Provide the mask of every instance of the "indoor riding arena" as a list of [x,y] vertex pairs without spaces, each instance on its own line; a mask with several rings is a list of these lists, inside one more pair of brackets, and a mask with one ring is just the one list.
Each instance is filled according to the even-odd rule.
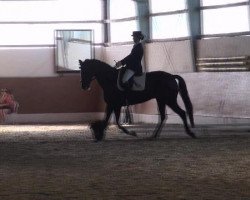
[[[245,0],[177,0],[173,1],[159,0],[93,0],[89,1],[75,0],[29,0],[11,1],[0,1],[0,175],[0,200],[161,200],[250,200],[250,29],[249,22],[250,2]],[[133,54],[138,44],[142,46],[141,56],[142,71],[148,74],[140,79],[141,88],[134,91],[135,87],[122,89],[119,84],[118,65],[126,69],[138,58]],[[152,82],[151,74],[161,74]],[[133,75],[131,84],[137,85]],[[141,37],[136,41],[136,36],[139,32]],[[119,121],[117,117],[121,107],[121,111]],[[124,64],[129,59],[131,63]]]

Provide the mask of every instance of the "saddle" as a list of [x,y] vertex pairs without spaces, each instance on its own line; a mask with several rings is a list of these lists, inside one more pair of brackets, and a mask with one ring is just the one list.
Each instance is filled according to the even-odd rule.
[[[130,85],[125,87],[129,87],[131,91],[143,91],[145,88],[146,77],[146,73],[141,74],[143,75],[137,76],[132,76],[134,77],[130,79],[128,85]],[[124,85],[121,80],[125,71],[125,68],[121,68],[118,73],[117,84],[117,86],[120,91],[124,91],[125,89]]]

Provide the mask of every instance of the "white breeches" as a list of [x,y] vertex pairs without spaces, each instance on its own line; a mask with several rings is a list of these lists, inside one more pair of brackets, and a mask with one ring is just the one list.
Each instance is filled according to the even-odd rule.
[[122,83],[124,83],[128,81],[135,73],[135,72],[129,69],[125,69],[127,70],[125,72],[122,79]]

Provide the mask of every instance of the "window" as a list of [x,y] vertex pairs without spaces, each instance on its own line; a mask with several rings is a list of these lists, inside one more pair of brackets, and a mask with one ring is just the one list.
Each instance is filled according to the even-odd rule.
[[0,1],[0,45],[29,45],[54,44],[54,31],[57,29],[93,29],[95,37],[94,39],[95,43],[100,43],[103,41],[102,36],[102,28],[103,26],[101,22],[102,18],[102,0],[93,0],[89,1],[75,0],[68,1],[68,0],[55,0],[51,1]]
[[151,9],[151,13],[170,12],[169,11],[183,10],[186,9],[186,0],[176,0],[169,2],[171,1],[163,0],[152,0],[150,1]]
[[111,24],[111,41],[112,43],[123,42],[133,41],[131,35],[133,31],[137,30],[137,21],[133,20],[132,21],[118,22],[115,23],[115,22]]
[[54,38],[54,34],[55,30],[61,29],[73,29],[71,30],[78,29],[91,29],[95,31],[95,33],[94,42],[97,43],[102,42],[102,24],[88,23],[90,24],[80,23],[75,23],[69,24],[65,23],[61,24],[57,24],[2,24],[0,27],[0,44],[3,45],[53,45],[55,42]]
[[130,0],[110,0],[110,19],[119,19],[131,17],[135,17],[136,15],[136,3],[134,1]]
[[92,0],[87,2],[80,0],[69,0],[71,1],[63,0],[51,1],[0,1],[0,20],[3,21],[63,21],[67,21],[90,20],[102,20],[101,4],[101,0]]
[[203,13],[203,34],[217,34],[222,33],[241,32],[248,31],[249,29],[248,14],[248,6],[240,6],[236,7],[232,7],[216,9],[212,9],[204,10]]
[[172,1],[160,0],[154,1],[156,0],[151,0],[150,2],[151,18],[150,16],[151,25],[152,39],[165,39],[172,38],[185,37],[189,36],[188,19],[186,6],[186,0],[178,0]]
[[236,3],[245,2],[247,1],[239,0],[218,0],[220,1],[216,0],[202,0],[202,6],[206,6],[221,5]]
[[249,31],[249,8],[248,1],[236,0],[225,0],[221,1],[211,0],[203,0],[202,3],[203,6],[213,6],[211,7],[206,7],[202,8],[203,31],[203,34],[214,34],[233,33]]
[[[138,23],[136,19],[135,18],[137,14],[136,9],[136,5],[135,1],[129,0],[110,0],[110,17],[111,21],[110,25],[111,39],[111,43],[124,42],[128,42],[132,41],[132,37],[131,36],[132,32],[138,30]],[[125,19],[128,18],[130,19]]]
[[170,38],[185,37],[189,35],[188,33],[187,20],[187,15],[186,13],[184,14],[170,15],[166,15],[154,17],[152,17],[152,39],[163,39]]

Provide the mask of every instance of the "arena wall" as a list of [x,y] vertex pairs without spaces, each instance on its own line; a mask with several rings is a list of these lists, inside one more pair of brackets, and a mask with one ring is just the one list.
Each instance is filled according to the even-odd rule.
[[99,112],[103,112],[103,101],[100,94],[102,92],[98,84],[94,81],[91,88],[92,92],[82,91],[80,83],[80,79],[79,75],[52,77],[41,77],[31,78],[33,77],[25,78],[0,78],[0,84],[2,88],[8,88],[12,90],[15,98],[19,103],[20,106],[17,114],[8,115],[7,122],[14,123],[26,123],[33,122],[31,123],[42,122],[56,122],[87,121],[94,118],[99,115]]
[[[145,60],[146,71],[162,70],[168,72],[181,75],[185,79],[194,108],[195,119],[196,123],[250,123],[250,91],[248,88],[250,84],[250,72],[194,72],[189,41],[175,41],[173,42],[159,42],[147,44],[145,46]],[[198,40],[197,45],[198,57],[219,57],[242,56],[246,56],[250,55],[250,38],[246,36],[240,36],[238,37],[230,37]],[[157,114],[158,112],[155,100],[152,100],[145,103],[132,107],[135,114],[136,121],[146,122],[156,122],[158,118]],[[107,49],[108,55],[108,61],[112,62],[112,58],[117,57],[123,57],[128,52],[127,48],[123,55],[121,50],[117,51],[117,47],[112,47]],[[169,109],[167,108],[170,123],[181,123],[180,119]],[[180,98],[178,98],[180,105],[184,107]]]
[[[93,83],[92,88],[92,92],[86,92],[81,90],[79,82],[80,78],[79,74],[57,74],[55,70],[54,53],[54,48],[28,48],[4,49],[0,48],[0,84],[1,88],[6,87],[12,89],[17,100],[20,104],[19,114],[10,116],[10,121],[15,122],[42,121],[46,121],[45,118],[52,121],[78,121],[82,119],[86,120],[102,116],[104,111],[104,103],[102,97],[102,92],[97,83]],[[250,80],[249,72],[195,72],[194,73],[189,40],[183,41],[159,42],[144,44],[145,52],[144,65],[145,71],[163,70],[172,73],[178,74],[184,77],[194,106],[194,111],[196,122],[201,123],[215,123],[248,122],[250,117],[250,94],[249,90]],[[198,52],[198,57],[220,57],[250,55],[250,37],[242,36],[199,40],[197,44]],[[96,58],[105,61],[111,65],[115,64],[114,60],[119,60],[128,54],[133,46],[127,45],[125,46],[99,47],[95,50]],[[132,107],[135,114],[134,118],[138,121],[157,121],[157,108],[154,100]],[[169,114],[169,121],[179,123],[179,119],[174,114],[171,110],[167,109]],[[182,101],[178,99],[182,107]]]

